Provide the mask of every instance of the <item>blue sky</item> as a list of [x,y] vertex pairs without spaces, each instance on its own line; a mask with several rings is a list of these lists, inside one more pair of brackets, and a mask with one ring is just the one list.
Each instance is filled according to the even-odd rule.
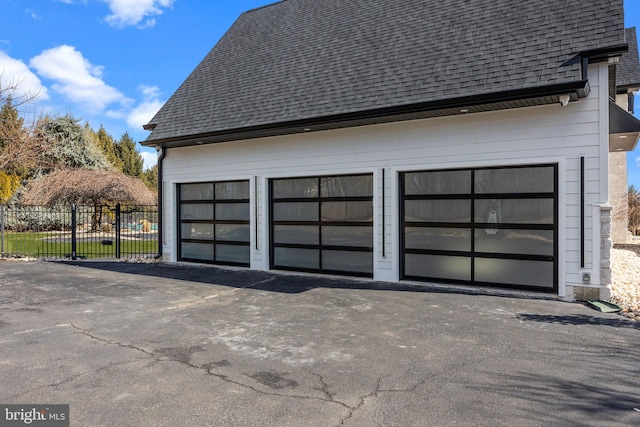
[[[97,128],[101,123],[115,139],[127,132],[137,141],[144,140],[148,133],[141,128],[171,95],[243,11],[268,4],[275,0],[0,0],[0,72],[5,87],[9,80],[21,80],[21,88],[40,93],[37,102],[25,108],[35,111],[61,114],[70,113]],[[640,143],[634,152],[628,154],[629,182],[640,189]],[[625,25],[640,27],[640,0],[625,0]],[[155,151],[140,147],[147,167],[155,163]]]

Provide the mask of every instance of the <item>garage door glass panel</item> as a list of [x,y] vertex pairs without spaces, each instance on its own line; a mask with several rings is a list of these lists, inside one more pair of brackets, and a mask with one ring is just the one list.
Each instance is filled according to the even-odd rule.
[[318,221],[319,212],[318,203],[316,202],[278,202],[273,204],[273,221]]
[[521,199],[475,200],[475,221],[478,223],[495,223],[518,224],[554,224],[554,198],[546,198],[544,199]]
[[405,232],[405,247],[409,249],[426,249],[448,251],[471,251],[471,230],[464,228],[421,227],[406,227]]
[[213,245],[209,244],[183,242],[181,245],[181,258],[186,259],[200,260],[207,261],[214,261]]
[[235,181],[233,182],[220,182],[215,184],[215,190],[216,200],[236,200],[249,199],[249,181]]
[[322,269],[346,272],[354,272],[367,273],[373,270],[373,260],[371,254],[366,252],[344,251],[324,250],[322,253]]
[[216,253],[216,261],[220,262],[231,263],[245,263],[249,259],[250,253],[250,247],[248,246],[225,245],[217,244],[215,249]]
[[181,223],[181,236],[183,239],[206,240],[214,240],[214,228],[213,224],[187,223]]
[[487,282],[546,288],[554,288],[554,266],[553,262],[521,260],[480,258],[476,258],[475,263],[475,280],[481,282]]
[[278,225],[274,225],[274,243],[294,244],[319,245],[319,227],[317,226]]
[[370,174],[366,176],[343,176],[327,177],[321,178],[321,196],[326,198],[343,197],[369,197],[373,192],[373,178]]
[[180,208],[181,220],[187,220],[191,219],[194,220],[213,220],[213,204],[182,204]]
[[318,178],[300,178],[298,179],[277,179],[272,181],[272,195],[273,199],[296,198],[317,198],[319,193],[318,190]]
[[350,246],[371,247],[373,244],[373,235],[369,227],[355,227],[343,226],[339,227],[327,226],[322,226],[322,244],[328,246]]
[[215,207],[216,214],[216,220],[233,220],[248,221],[250,214],[248,207],[248,203],[217,203]]
[[184,201],[189,200],[213,200],[214,188],[212,183],[201,183],[199,184],[184,184],[180,185],[180,199]]
[[215,236],[217,241],[221,241],[250,242],[250,228],[249,224],[217,224],[215,228],[216,232]]
[[446,222],[467,223],[471,221],[471,202],[468,200],[407,200],[405,203],[405,221],[422,222]]
[[435,171],[433,172],[414,172],[405,174],[405,195],[432,195],[455,194],[469,194],[471,191],[471,171]]
[[548,256],[553,256],[554,252],[554,232],[551,230],[526,230],[518,229],[514,230],[506,229],[475,229],[475,248],[476,252],[517,254]]
[[405,274],[408,276],[416,276],[438,279],[468,281],[471,279],[471,259],[466,257],[413,254],[407,254],[405,260]]
[[347,202],[323,202],[321,207],[322,221],[335,221],[339,222],[350,221],[371,221],[373,216],[373,207],[371,201],[349,201]]
[[498,193],[553,193],[555,185],[554,182],[554,169],[551,165],[547,167],[523,167],[492,169],[482,169],[475,171],[475,190],[476,194]]
[[280,267],[287,267],[307,269],[319,269],[319,250],[305,249],[296,248],[276,247],[274,250],[274,265]]

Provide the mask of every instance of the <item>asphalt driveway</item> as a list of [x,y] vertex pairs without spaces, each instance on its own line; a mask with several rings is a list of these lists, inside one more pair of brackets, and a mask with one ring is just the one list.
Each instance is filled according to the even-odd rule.
[[619,426],[640,425],[640,325],[614,314],[603,314],[580,304],[499,292],[492,294],[442,287],[400,286],[374,282],[210,268],[144,264],[86,262],[80,263],[0,262],[0,403],[69,403],[72,426],[437,426],[460,425],[523,426]]

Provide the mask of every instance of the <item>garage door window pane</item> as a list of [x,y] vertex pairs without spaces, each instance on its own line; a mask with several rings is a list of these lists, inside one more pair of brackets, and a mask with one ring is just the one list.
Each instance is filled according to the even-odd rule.
[[215,205],[216,215],[216,220],[231,220],[248,221],[250,216],[249,207],[249,203],[225,203],[221,204],[219,203]]
[[181,245],[181,257],[191,259],[207,261],[213,261],[213,251],[214,247],[212,244],[194,243],[183,242]]
[[460,251],[471,252],[471,230],[463,228],[415,227],[407,227],[405,230],[405,247],[409,249],[444,250],[453,251]]
[[476,194],[504,193],[550,193],[554,192],[554,182],[555,176],[553,167],[550,166],[546,167],[530,167],[477,170],[475,173],[475,190]]
[[409,276],[417,276],[424,277],[467,281],[471,280],[471,259],[466,257],[429,255],[411,254],[406,254],[405,259],[405,274]]
[[214,240],[214,228],[213,224],[186,223],[182,223],[181,226],[181,238],[184,239],[209,240]]
[[319,226],[306,226],[284,225],[274,225],[274,243],[289,244],[300,244],[315,245],[319,244]]
[[233,182],[221,182],[215,184],[215,190],[216,200],[236,200],[249,199],[249,181],[235,181]]
[[471,171],[435,171],[431,172],[417,172],[405,174],[405,195],[427,195],[450,194],[469,194],[471,191]]
[[471,202],[468,200],[409,200],[405,202],[405,221],[424,222],[445,222],[468,223],[471,219]]
[[213,220],[213,204],[182,204],[180,208],[181,212],[181,220]]
[[250,226],[247,224],[217,224],[215,228],[216,230],[216,240],[221,241],[250,242]]
[[371,174],[366,176],[346,176],[326,177],[321,179],[321,197],[370,197],[373,193],[373,178]]
[[554,242],[553,237],[555,233],[551,230],[523,230],[493,229],[475,229],[475,248],[477,252],[517,254],[553,256],[554,252]]
[[344,226],[338,227],[324,226],[322,229],[322,244],[330,246],[356,246],[369,248],[373,246],[373,232],[372,227],[352,227]]
[[475,258],[475,281],[519,285],[546,288],[553,288],[554,281],[553,274],[553,262],[499,259]]
[[318,197],[318,178],[301,178],[299,179],[280,179],[272,181],[273,199],[291,198],[314,198]]
[[553,224],[554,218],[554,201],[551,197],[544,199],[513,199],[491,200],[475,200],[475,222],[480,223],[501,223],[524,224]]
[[371,201],[347,201],[343,202],[322,202],[322,221],[371,221],[373,216],[373,207]]
[[273,204],[274,216],[273,220],[278,221],[318,221],[318,202],[287,202],[285,203],[279,202]]
[[213,200],[213,192],[214,188],[212,183],[203,183],[201,184],[184,184],[180,185],[180,200]]
[[373,258],[372,253],[368,252],[333,251],[329,250],[322,251],[322,268],[328,270],[363,273],[372,273],[373,269]]
[[319,251],[311,249],[285,248],[274,248],[274,265],[281,267],[302,268],[309,269],[319,269]]
[[216,261],[220,262],[237,263],[241,263],[245,264],[250,262],[250,246],[222,245],[218,244],[216,247]]

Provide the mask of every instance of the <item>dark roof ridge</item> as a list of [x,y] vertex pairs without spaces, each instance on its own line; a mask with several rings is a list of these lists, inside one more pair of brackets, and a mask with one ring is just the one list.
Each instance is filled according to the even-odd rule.
[[286,2],[288,0],[277,0],[273,2],[262,6],[260,6],[244,11],[241,15],[249,14],[249,13],[257,11],[263,9],[268,8],[280,3]]

